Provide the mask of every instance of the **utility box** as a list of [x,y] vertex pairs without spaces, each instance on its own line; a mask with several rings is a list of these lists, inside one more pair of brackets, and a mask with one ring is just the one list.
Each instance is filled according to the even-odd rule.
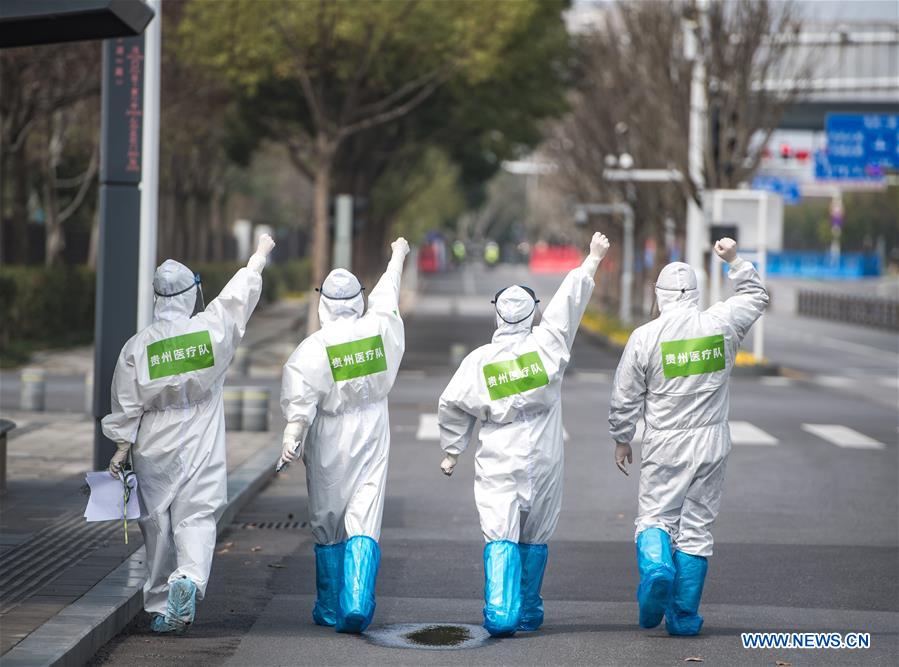
[[[704,193],[706,218],[710,225],[732,225],[737,227],[739,248],[754,251],[760,250],[760,242],[764,243],[766,251],[781,251],[783,244],[783,200],[780,195],[766,190],[709,190]],[[764,233],[759,227],[765,225]]]

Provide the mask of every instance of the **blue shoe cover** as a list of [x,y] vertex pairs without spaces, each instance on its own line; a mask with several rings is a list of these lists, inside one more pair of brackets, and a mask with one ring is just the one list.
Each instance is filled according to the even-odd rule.
[[521,560],[518,544],[507,540],[488,542],[484,551],[485,587],[484,628],[493,636],[511,636],[518,628],[521,606]]
[[637,560],[640,578],[637,594],[639,606],[639,625],[644,628],[654,628],[660,624],[668,606],[675,578],[675,566],[672,556],[670,537],[665,531],[659,528],[649,528],[639,534],[636,543]]
[[703,617],[698,614],[704,583],[708,568],[708,561],[706,557],[690,555],[680,551],[675,551],[674,558],[677,572],[670,604],[666,612],[666,629],[670,635],[696,635],[700,632],[703,622]]
[[164,615],[159,614],[155,614],[151,621],[150,628],[152,632],[163,634],[166,633],[180,632],[183,628],[172,625],[168,623]]
[[168,597],[165,618],[166,622],[180,631],[186,630],[188,626],[194,622],[196,610],[196,600],[197,586],[188,578],[184,577],[172,581],[169,585]]
[[341,542],[333,545],[315,545],[316,579],[317,596],[313,612],[313,621],[319,625],[332,627],[336,625],[339,609],[339,597],[342,584],[345,543]]
[[544,618],[543,600],[540,594],[548,556],[548,548],[546,544],[529,544],[519,543],[522,573],[521,582],[521,607],[518,630],[523,631],[535,631],[542,625]]
[[380,559],[380,550],[377,542],[369,536],[355,536],[346,541],[343,569],[343,583],[339,597],[339,611],[336,626],[338,632],[359,634],[364,631],[372,621],[376,605],[375,596],[375,588]]

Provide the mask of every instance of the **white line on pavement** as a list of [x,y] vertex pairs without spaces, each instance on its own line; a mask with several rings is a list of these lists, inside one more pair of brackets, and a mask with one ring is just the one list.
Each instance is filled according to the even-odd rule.
[[792,385],[792,381],[791,378],[780,376],[763,376],[759,379],[759,383],[764,386],[779,387],[787,387]]
[[828,424],[804,424],[800,427],[806,431],[840,447],[847,448],[874,449],[883,449],[885,445],[848,427],[842,425]]
[[843,376],[834,376],[820,375],[815,377],[815,382],[823,386],[836,388],[847,387],[856,383],[855,379]]
[[778,439],[759,428],[749,422],[743,421],[730,421],[729,424],[732,442],[737,445],[757,445],[770,446],[779,444]]
[[610,381],[611,377],[609,373],[599,372],[579,372],[574,376],[579,380],[588,382],[607,383]]
[[416,434],[416,439],[421,440],[440,440],[438,418],[437,413],[425,413],[419,415],[419,422]]

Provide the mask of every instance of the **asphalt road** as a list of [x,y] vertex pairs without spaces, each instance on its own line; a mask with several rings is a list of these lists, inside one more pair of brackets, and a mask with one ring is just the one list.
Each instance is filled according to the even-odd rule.
[[[703,601],[705,625],[699,638],[670,638],[663,629],[639,630],[634,590],[637,582],[633,537],[637,476],[624,477],[614,467],[606,423],[610,378],[618,355],[579,337],[564,392],[564,420],[567,432],[564,504],[545,579],[546,621],[541,630],[458,651],[383,648],[367,637],[344,636],[311,624],[315,566],[306,519],[304,473],[299,465],[280,476],[255,499],[221,538],[208,593],[191,633],[181,638],[151,636],[143,616],[98,653],[95,663],[113,665],[464,664],[681,664],[693,656],[715,665],[896,664],[899,660],[899,553],[897,481],[897,415],[895,403],[873,401],[844,387],[783,378],[733,378],[731,418],[735,444],[729,463],[723,507],[714,531],[716,542]],[[440,453],[433,421],[437,397],[449,378],[450,345],[473,346],[488,341],[493,329],[490,297],[499,286],[528,280],[546,300],[561,277],[529,277],[523,269],[503,268],[424,281],[426,290],[407,322],[407,355],[391,398],[392,454],[381,544],[383,554],[373,632],[395,623],[436,622],[480,624],[483,586],[482,542],[473,500],[473,451],[466,452],[452,478],[445,478],[438,469]],[[741,631],[872,632],[869,650],[743,650]],[[786,355],[806,344],[783,335],[776,343]]]

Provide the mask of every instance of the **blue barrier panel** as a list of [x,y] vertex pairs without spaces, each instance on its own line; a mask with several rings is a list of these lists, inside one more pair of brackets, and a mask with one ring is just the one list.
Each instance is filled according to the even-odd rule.
[[767,272],[768,276],[814,278],[851,279],[881,275],[880,257],[876,255],[857,253],[846,253],[835,259],[828,253],[804,252],[772,252],[767,255]]

